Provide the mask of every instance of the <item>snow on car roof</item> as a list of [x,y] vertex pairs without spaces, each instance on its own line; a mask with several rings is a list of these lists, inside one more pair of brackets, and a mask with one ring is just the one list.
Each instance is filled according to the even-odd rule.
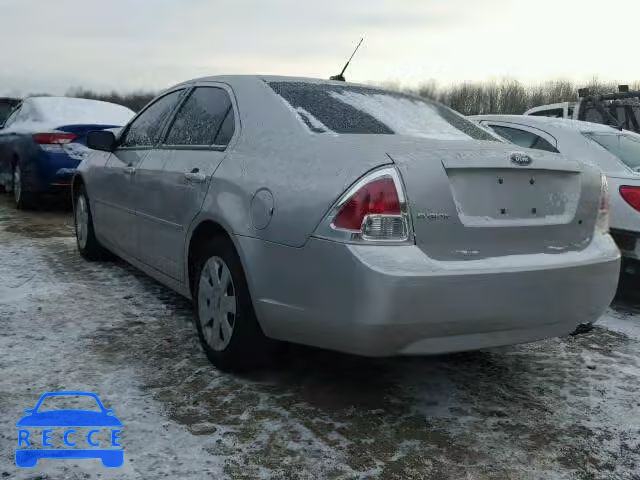
[[93,124],[124,125],[134,116],[134,112],[124,106],[102,101],[68,97],[31,97],[24,100],[34,108],[34,116],[33,120],[51,124],[56,123],[60,125],[79,124]]
[[303,77],[255,74],[230,74],[226,75],[207,76],[189,80],[178,84],[170,88],[174,88],[181,85],[190,84],[196,82],[219,82],[232,84],[235,82],[246,80],[252,80],[262,82],[284,82],[307,83],[312,83],[317,84],[322,83],[346,86],[358,86],[370,88],[375,88],[370,85],[348,82],[336,81],[311,77]]

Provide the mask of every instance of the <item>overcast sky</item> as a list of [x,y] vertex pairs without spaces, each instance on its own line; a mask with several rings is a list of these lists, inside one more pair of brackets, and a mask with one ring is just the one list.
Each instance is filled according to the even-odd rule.
[[591,0],[329,0],[314,1],[294,0],[0,0],[0,93],[22,94],[32,92],[64,93],[68,88],[80,86],[103,90],[160,89],[189,78],[219,73],[262,73],[324,77],[337,73],[362,34],[366,40],[346,75],[349,80],[365,82],[399,82],[412,86],[431,79],[444,83],[507,77],[529,82],[560,78],[584,81],[596,75],[602,80],[640,81],[640,64],[637,54],[640,0],[597,1]]

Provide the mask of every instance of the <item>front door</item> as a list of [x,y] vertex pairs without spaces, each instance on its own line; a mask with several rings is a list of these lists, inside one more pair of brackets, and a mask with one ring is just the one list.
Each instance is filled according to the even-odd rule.
[[94,207],[95,224],[98,229],[98,235],[107,239],[108,242],[129,255],[133,255],[135,244],[135,215],[133,194],[135,186],[135,172],[142,159],[148,154],[149,149],[130,149],[116,150],[109,158],[103,171],[102,188],[95,192]]
[[96,223],[101,228],[100,235],[125,254],[138,259],[137,239],[136,203],[138,196],[137,171],[143,161],[152,151],[157,144],[166,122],[180,100],[183,90],[175,90],[157,99],[140,113],[126,128],[119,140],[119,145],[107,161],[103,183],[107,187],[100,191],[94,200]]
[[146,181],[144,191],[138,201],[138,211],[140,219],[138,234],[139,249],[144,257],[143,261],[163,273],[184,283],[184,262],[183,255],[187,230],[201,208],[208,190],[211,177],[224,158],[226,149],[235,132],[235,117],[230,92],[227,87],[214,84],[202,84],[195,87],[180,107],[168,129],[163,142],[143,164]]

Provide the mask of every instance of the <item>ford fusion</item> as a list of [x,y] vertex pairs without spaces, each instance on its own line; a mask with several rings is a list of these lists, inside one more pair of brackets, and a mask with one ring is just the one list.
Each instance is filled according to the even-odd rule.
[[440,104],[417,97],[348,83],[283,77],[220,76],[180,83],[155,99],[118,133],[103,130],[88,133],[87,145],[96,151],[82,162],[72,182],[77,242],[81,256],[94,261],[111,251],[194,302],[197,331],[208,358],[221,369],[243,369],[262,364],[282,340],[370,356],[437,354],[526,342],[569,334],[580,324],[596,321],[614,295],[619,271],[619,252],[608,233],[607,182],[596,168],[552,153],[525,149],[498,140],[493,134]]

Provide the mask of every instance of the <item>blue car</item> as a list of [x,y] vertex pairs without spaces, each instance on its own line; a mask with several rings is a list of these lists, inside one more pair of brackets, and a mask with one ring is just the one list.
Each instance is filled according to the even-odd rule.
[[123,106],[101,101],[66,97],[30,97],[21,101],[14,109],[0,129],[0,187],[13,194],[17,209],[27,209],[37,206],[39,198],[46,194],[68,194],[70,182],[77,166],[88,152],[85,142],[88,131],[118,128],[127,123],[133,117],[134,112]]
[[[101,427],[111,429],[112,439],[111,446],[121,447],[113,440],[115,431],[117,439],[123,424],[114,414],[114,409],[106,409],[96,394],[90,392],[74,391],[47,392],[42,395],[34,408],[25,410],[26,415],[19,420],[16,425],[19,429],[18,446],[25,446],[32,447],[31,442],[36,442],[37,436],[30,440],[32,428],[65,428],[64,441],[65,446],[76,446],[76,441],[72,444],[67,441],[69,433],[77,434],[73,427]],[[57,446],[52,444],[45,444],[43,439],[42,449],[31,448],[15,449],[15,460],[17,467],[30,468],[35,466],[40,458],[80,459],[91,458],[99,458],[105,467],[120,467],[124,460],[124,452],[122,448],[51,448]],[[45,399],[58,396],[79,397],[92,397],[101,411],[79,409],[59,409],[39,411]],[[92,446],[98,447],[100,443],[92,443],[91,430],[87,436],[87,442]],[[98,433],[99,429],[92,431]]]

